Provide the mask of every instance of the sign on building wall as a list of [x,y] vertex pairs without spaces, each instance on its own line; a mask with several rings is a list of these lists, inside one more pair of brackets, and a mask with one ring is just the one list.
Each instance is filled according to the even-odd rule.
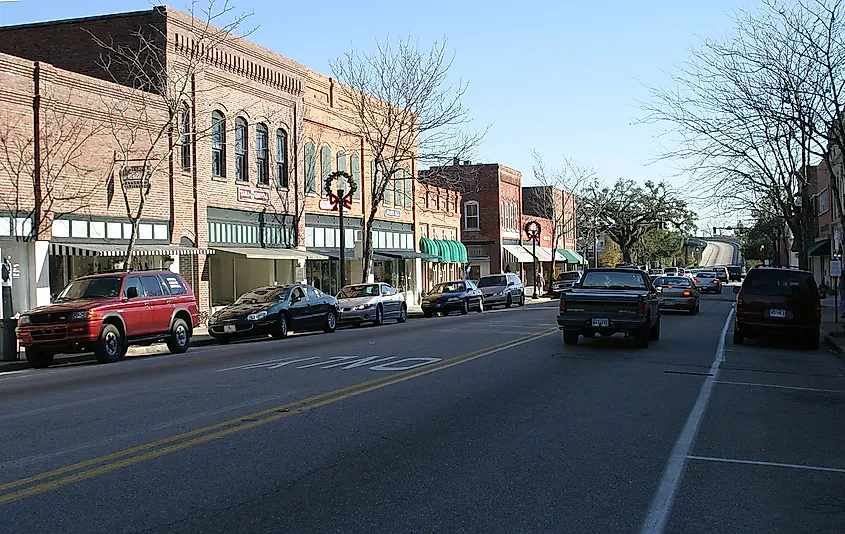
[[402,215],[402,211],[399,209],[389,208],[385,208],[384,211],[384,215],[387,217],[396,218],[400,218]]
[[238,201],[247,203],[262,204],[269,204],[270,198],[268,191],[255,190],[243,187],[239,187],[237,193],[238,197]]
[[319,209],[326,211],[334,211],[333,206],[331,202],[327,199],[321,199],[319,203]]
[[124,189],[148,189],[150,186],[150,177],[149,173],[144,166],[126,166],[121,169],[120,174],[121,184]]

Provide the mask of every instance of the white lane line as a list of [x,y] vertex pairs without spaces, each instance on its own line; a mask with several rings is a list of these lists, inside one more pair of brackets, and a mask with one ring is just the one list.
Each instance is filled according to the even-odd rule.
[[681,433],[670,454],[666,468],[641,530],[642,534],[658,534],[662,533],[669,518],[677,489],[689,454],[705,411],[717,377],[720,365],[724,360],[724,350],[726,336],[734,310],[731,309],[724,324],[714,360],[710,369],[711,376],[706,377],[696,400]]
[[845,473],[845,469],[841,468],[837,468],[796,464],[773,462],[735,459],[689,455],[687,458],[695,460],[704,461],[738,464],[767,466],[806,470],[841,473]]
[[825,393],[832,393],[845,394],[845,390],[837,390],[813,388],[806,387],[788,386],[768,384],[748,382],[732,381],[717,381],[718,384],[740,385],[791,390]]

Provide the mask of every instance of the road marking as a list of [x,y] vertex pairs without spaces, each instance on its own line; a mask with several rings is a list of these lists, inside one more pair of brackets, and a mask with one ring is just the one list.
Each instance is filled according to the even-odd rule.
[[715,383],[721,384],[740,385],[761,387],[781,389],[802,391],[824,393],[845,394],[845,390],[837,390],[790,386],[756,383],[751,382],[729,381],[718,381]]
[[818,471],[840,473],[845,473],[845,469],[841,468],[837,468],[796,464],[773,462],[735,459],[689,455],[687,458],[695,460],[704,461],[738,464],[766,466]]
[[359,395],[446,369],[541,339],[558,330],[554,328],[460,355],[429,365],[421,369],[414,368],[320,394],[304,399],[239,417],[88,460],[16,480],[0,485],[0,492],[16,489],[0,496],[0,505],[16,501],[101,475],[194,446],[273,422],[296,414],[305,412]]
[[734,309],[730,309],[724,325],[714,359],[709,372],[712,376],[707,376],[679,437],[672,450],[664,473],[641,530],[642,534],[661,534],[664,530],[672,509],[674,498],[685,466],[686,460],[690,452],[719,372],[719,368],[724,359],[724,351],[726,335],[733,315]]

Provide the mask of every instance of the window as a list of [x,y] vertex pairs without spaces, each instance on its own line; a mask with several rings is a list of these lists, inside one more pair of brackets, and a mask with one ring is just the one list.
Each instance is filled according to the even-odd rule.
[[404,185],[404,170],[400,170],[395,174],[394,183],[394,205],[397,207],[402,207],[403,203]]
[[329,174],[331,174],[331,149],[326,146],[321,148],[320,156],[321,160],[321,178],[322,182],[320,185],[322,191],[325,181]]
[[191,137],[190,139],[191,125],[190,108],[188,102],[183,102],[181,109],[180,135],[181,151],[181,171],[191,171]]
[[169,289],[171,295],[181,295],[186,294],[186,290],[180,279],[174,275],[165,275],[161,278],[163,278]]
[[336,166],[337,170],[347,172],[347,165],[346,156],[345,152],[341,150],[337,153],[336,157],[337,161]]
[[305,293],[301,287],[295,287],[292,292],[291,303],[294,303],[305,299]]
[[361,196],[360,190],[362,186],[361,179],[361,175],[360,160],[357,154],[352,154],[350,157],[351,174],[355,183],[357,187],[353,196],[354,200],[360,200]]
[[315,146],[311,141],[305,144],[305,193],[316,193],[316,164],[315,160],[316,156],[315,150]]
[[141,276],[141,282],[145,290],[148,297],[161,296],[165,294],[162,287],[161,282],[157,276]]
[[317,290],[314,288],[310,286],[306,286],[306,291],[309,299],[314,300],[321,298],[322,294]]
[[219,111],[212,112],[212,175],[218,177],[225,177],[226,158],[225,121],[224,115]]
[[479,205],[477,201],[468,201],[464,203],[464,228],[471,230],[479,230]]
[[388,177],[385,181],[386,181],[385,186],[383,201],[386,206],[392,205],[393,197],[393,181],[392,177]]
[[405,203],[405,208],[411,209],[412,205],[412,185],[411,174],[406,170],[404,173],[404,185],[405,197],[404,201]]
[[256,157],[257,183],[262,184],[269,184],[268,141],[268,131],[266,125],[262,124],[258,124],[256,128]]
[[235,131],[235,178],[239,181],[248,181],[247,155],[247,122],[239,116],[236,120]]
[[817,198],[818,209],[817,214],[820,215],[826,214],[830,209],[829,194],[829,189],[825,188],[816,198]]
[[287,157],[288,153],[287,132],[283,129],[277,129],[276,166],[276,178],[278,187],[286,188],[289,186],[288,175]]
[[137,294],[139,297],[144,296],[144,290],[138,277],[130,277],[126,279],[126,280],[123,294],[124,298],[128,298],[128,289],[131,287],[135,287],[137,291]]

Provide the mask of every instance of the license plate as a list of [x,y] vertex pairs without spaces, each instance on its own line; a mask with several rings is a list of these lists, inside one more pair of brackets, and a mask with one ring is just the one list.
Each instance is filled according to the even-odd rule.
[[772,317],[785,318],[787,314],[786,315],[786,310],[778,309],[770,309],[769,312],[770,317]]
[[609,319],[603,318],[595,318],[597,319],[592,319],[591,324],[594,327],[608,327],[609,325]]
[[674,305],[675,301],[674,299],[664,299],[663,302],[666,305]]
[[232,333],[236,332],[236,326],[234,325],[224,325],[223,329],[224,333]]

